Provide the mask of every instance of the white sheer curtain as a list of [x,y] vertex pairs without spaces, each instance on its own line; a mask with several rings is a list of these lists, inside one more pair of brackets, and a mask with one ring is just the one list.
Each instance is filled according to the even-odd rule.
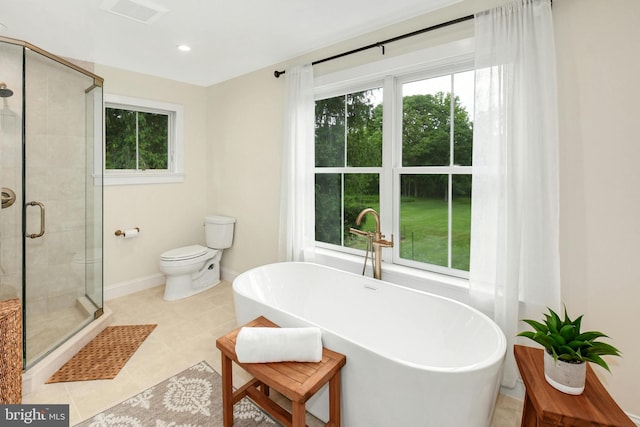
[[309,260],[314,240],[313,208],[314,188],[314,147],[313,143],[314,133],[314,113],[315,105],[313,93],[313,69],[310,63],[288,69],[284,75],[286,79],[285,102],[285,119],[283,137],[279,247],[279,260],[284,261],[301,261],[305,259]]
[[514,387],[518,375],[512,348],[518,329],[518,322],[526,311],[540,317],[545,306],[557,309],[560,304],[560,277],[558,235],[559,206],[558,183],[558,152],[555,54],[550,0],[523,0],[478,14],[475,18],[476,81],[473,162],[472,238],[471,242],[470,283],[472,301],[485,311],[493,311],[494,318],[505,334],[509,343],[502,385]]

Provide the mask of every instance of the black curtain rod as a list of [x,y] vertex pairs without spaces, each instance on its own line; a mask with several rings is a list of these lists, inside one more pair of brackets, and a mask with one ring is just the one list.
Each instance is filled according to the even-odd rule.
[[[469,15],[425,28],[408,33],[388,39],[365,46],[329,57],[312,62],[312,65],[316,65],[325,62],[340,58],[373,48],[381,47],[384,56],[384,45],[390,43],[418,35],[438,29],[463,22],[474,19],[474,15]],[[277,78],[287,71],[281,71],[275,70],[273,75]]]

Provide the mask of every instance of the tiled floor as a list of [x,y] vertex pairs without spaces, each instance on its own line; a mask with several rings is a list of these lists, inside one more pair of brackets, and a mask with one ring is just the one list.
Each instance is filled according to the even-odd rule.
[[[214,288],[195,296],[183,300],[168,302],[163,300],[163,287],[154,288],[106,302],[113,312],[113,325],[156,323],[158,326],[141,346],[114,380],[108,380],[47,384],[42,386],[35,392],[24,397],[23,403],[70,404],[71,426],[135,394],[204,359],[219,372],[220,356],[215,344],[215,339],[236,327],[230,283],[224,282]],[[519,427],[522,402],[506,396],[500,396],[491,427]],[[242,375],[234,374],[234,378],[243,383]]]

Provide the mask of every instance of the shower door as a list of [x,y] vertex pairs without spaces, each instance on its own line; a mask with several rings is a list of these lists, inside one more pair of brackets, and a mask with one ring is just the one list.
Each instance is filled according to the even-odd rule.
[[101,269],[102,227],[102,193],[99,173],[94,173],[94,138],[101,135],[101,108],[96,112],[96,101],[102,106],[101,89],[94,85],[94,79],[36,52],[25,50],[25,75],[24,212],[24,250],[26,333],[25,357],[27,367],[94,319],[96,312],[102,305],[102,273]]
[[[4,100],[8,110],[3,110],[0,155],[0,167],[4,199],[9,190],[16,194],[13,206],[3,209],[0,216],[1,228],[2,262],[0,274],[0,299],[11,297],[8,293],[16,293],[23,303],[24,365],[28,368],[56,348],[102,313],[102,89],[90,73],[81,72],[77,67],[34,47],[0,43],[0,80],[13,89],[14,95]],[[4,52],[11,52],[16,60],[10,60]]]

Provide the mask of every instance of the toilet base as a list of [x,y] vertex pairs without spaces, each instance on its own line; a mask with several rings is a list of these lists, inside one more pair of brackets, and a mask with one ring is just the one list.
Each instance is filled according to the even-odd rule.
[[185,293],[185,292],[176,293],[174,289],[170,288],[166,285],[165,286],[164,300],[169,301],[173,301],[183,299],[195,295],[212,288],[221,283],[221,279],[216,282],[201,288],[197,289],[191,289],[190,292]]
[[174,275],[168,275],[166,280],[164,296],[164,300],[171,301],[182,299],[202,292],[212,288],[220,283],[220,264],[219,259],[212,260],[205,265],[202,270],[192,274]]

